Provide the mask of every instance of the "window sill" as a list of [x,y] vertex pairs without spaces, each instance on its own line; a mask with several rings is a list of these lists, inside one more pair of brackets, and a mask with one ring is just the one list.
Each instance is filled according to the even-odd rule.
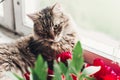
[[80,31],[79,30],[80,37],[79,35],[80,39],[79,40],[81,41],[83,49],[84,49],[93,53],[101,56],[114,61],[119,62],[120,62],[120,51],[119,42],[113,39],[108,36],[104,35],[100,33],[100,34],[96,32],[90,32],[89,30],[89,32],[86,30],[87,31],[79,29]]
[[[92,51],[85,50],[83,51],[84,55],[83,54],[85,61],[86,62],[90,64],[92,64],[94,59],[98,58],[102,59],[105,63],[107,65],[111,67],[115,72],[120,73],[120,67],[119,63],[116,62],[115,64],[112,60],[105,57],[101,56],[96,53],[90,52]],[[120,61],[120,60],[119,59],[119,61]]]

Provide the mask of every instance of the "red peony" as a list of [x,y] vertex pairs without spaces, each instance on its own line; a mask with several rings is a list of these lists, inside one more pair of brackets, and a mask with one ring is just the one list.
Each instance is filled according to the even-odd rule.
[[120,76],[117,76],[117,80],[120,80]]
[[72,54],[69,52],[63,52],[61,53],[56,56],[58,62],[59,60],[59,58],[61,62],[65,62],[69,59],[72,59]]
[[105,65],[105,62],[104,64],[103,60],[97,58],[96,60],[95,58],[93,65],[96,66],[101,66],[101,70],[99,71],[95,74],[94,73],[94,77],[98,80],[120,80],[115,78],[118,78],[116,77],[117,75],[113,69],[109,66]]
[[108,75],[104,76],[103,80],[118,80],[116,76],[109,74],[111,75]]

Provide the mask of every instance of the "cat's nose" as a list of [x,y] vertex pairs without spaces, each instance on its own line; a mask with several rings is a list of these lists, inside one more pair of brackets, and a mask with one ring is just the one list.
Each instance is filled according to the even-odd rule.
[[53,32],[52,32],[50,33],[49,34],[50,38],[54,40],[55,38],[55,36]]

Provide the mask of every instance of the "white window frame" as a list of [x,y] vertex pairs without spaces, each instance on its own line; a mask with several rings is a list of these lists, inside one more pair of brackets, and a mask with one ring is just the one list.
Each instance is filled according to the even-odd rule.
[[23,17],[24,12],[23,7],[24,9],[24,3],[25,5],[24,0],[13,0],[14,6],[15,22],[16,24],[15,23],[16,28],[16,32],[21,33],[19,34],[25,35],[30,34],[28,33],[32,32],[32,28],[25,24],[24,17],[23,19],[24,15]]
[[[80,41],[82,42],[83,48],[91,52],[93,52],[93,54],[96,54],[104,57],[111,60],[116,60],[114,61],[120,62],[120,58],[116,58],[118,57],[112,53],[115,53],[113,52],[116,47],[117,46],[111,46],[107,45],[104,43],[97,42],[96,40],[92,40],[91,38],[88,38],[88,36],[85,36],[89,33],[85,34],[87,33],[84,34],[80,33],[81,34],[80,37]],[[17,32],[21,34],[25,34],[25,35],[30,33],[31,31],[32,33],[32,27],[27,25],[27,24],[24,23],[23,16],[24,10],[23,10],[25,2],[24,4],[24,0],[13,0],[14,2],[14,8],[15,14],[16,28],[16,32]],[[17,4],[18,2],[19,4],[20,5]],[[80,31],[78,32],[83,32],[81,31]]]
[[13,4],[12,0],[6,0],[4,1],[3,2],[3,10],[4,16],[0,16],[0,24],[7,28],[11,30],[14,30],[15,29],[14,24],[14,20],[13,11],[14,13],[13,6],[12,2]]

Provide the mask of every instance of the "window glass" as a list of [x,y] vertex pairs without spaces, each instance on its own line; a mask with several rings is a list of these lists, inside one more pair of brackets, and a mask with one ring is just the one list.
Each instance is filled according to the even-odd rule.
[[[44,7],[51,5],[57,2],[60,2],[68,13],[71,14],[71,15],[78,26],[83,29],[83,30],[87,36],[92,37],[94,37],[91,39],[100,40],[101,40],[101,42],[114,44],[111,42],[115,42],[115,41],[119,42],[120,40],[120,4],[119,6],[120,0],[25,0],[25,15],[31,13],[35,12],[33,11],[38,11]],[[25,22],[31,24],[32,23],[26,15],[25,20]]]

